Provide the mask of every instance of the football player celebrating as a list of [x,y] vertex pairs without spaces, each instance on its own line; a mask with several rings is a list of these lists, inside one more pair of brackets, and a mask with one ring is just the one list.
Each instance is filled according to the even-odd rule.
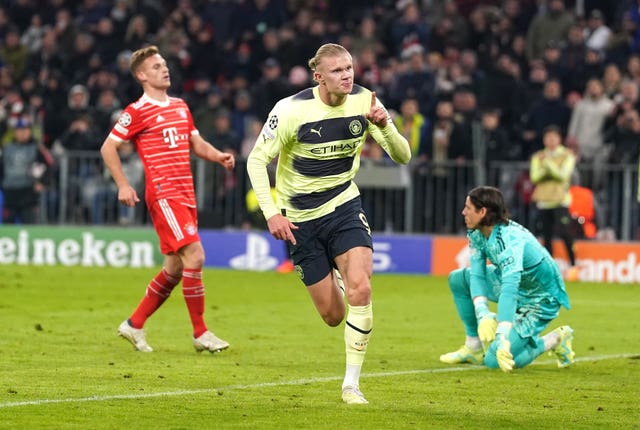
[[[371,91],[354,83],[353,59],[345,48],[336,44],[324,44],[308,62],[317,85],[279,101],[272,110],[248,159],[248,172],[270,232],[275,238],[287,241],[290,257],[319,314],[328,326],[339,326],[347,313],[344,335],[346,350],[346,371],[342,387],[342,400],[350,404],[368,403],[359,388],[359,377],[373,325],[373,315],[371,299],[371,279],[373,268],[371,232],[361,204],[359,191],[353,180],[359,168],[360,156],[366,137],[370,133],[395,162],[407,164],[412,156],[407,141],[396,129],[386,110]],[[276,157],[278,161],[276,173],[276,202],[272,198],[266,166]],[[346,313],[342,287],[343,282],[348,309]]]

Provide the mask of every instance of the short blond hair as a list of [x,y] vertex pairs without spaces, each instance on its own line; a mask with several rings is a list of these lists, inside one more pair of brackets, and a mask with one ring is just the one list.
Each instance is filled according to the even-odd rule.
[[139,49],[132,53],[130,63],[130,71],[134,77],[136,77],[136,73],[139,68],[144,61],[148,58],[159,53],[158,47],[154,45],[150,45]]
[[346,54],[350,56],[348,50],[341,45],[332,43],[328,43],[321,46],[316,52],[315,56],[308,61],[308,65],[311,70],[315,72],[317,67],[321,63],[322,58],[329,57]]

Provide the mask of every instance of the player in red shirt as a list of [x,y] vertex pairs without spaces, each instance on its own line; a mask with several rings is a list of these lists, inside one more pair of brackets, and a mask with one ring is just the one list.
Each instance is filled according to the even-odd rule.
[[101,154],[118,188],[118,199],[122,204],[132,207],[140,200],[125,176],[118,153],[118,147],[123,141],[132,140],[144,165],[146,182],[145,199],[153,223],[160,240],[160,248],[165,257],[163,269],[148,284],[145,295],[131,316],[118,327],[118,334],[128,340],[140,351],[151,352],[152,348],[147,344],[143,328],[145,322],[167,299],[176,285],[182,280],[182,289],[193,327],[193,344],[196,350],[215,352],[228,348],[229,343],[217,337],[208,330],[203,318],[204,308],[204,286],[202,280],[202,269],[205,258],[204,251],[197,230],[197,210],[190,161],[191,150],[199,158],[219,163],[227,169],[234,169],[235,161],[233,154],[220,151],[203,139],[194,125],[189,108],[182,99],[170,97],[167,92],[170,85],[170,74],[166,63],[155,46],[149,46],[135,51],[131,58],[131,72],[141,85],[144,92],[141,98],[127,106],[101,147]]

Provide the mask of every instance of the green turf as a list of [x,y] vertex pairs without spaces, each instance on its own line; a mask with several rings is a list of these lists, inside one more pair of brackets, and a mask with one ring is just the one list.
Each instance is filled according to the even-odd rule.
[[341,404],[340,387],[344,365],[343,329],[325,327],[295,275],[207,270],[204,275],[207,288],[206,320],[213,331],[231,343],[230,350],[215,355],[194,353],[190,339],[190,322],[179,290],[146,325],[148,340],[156,352],[143,355],[115,335],[117,325],[134,309],[154,271],[146,269],[77,268],[0,266],[0,429],[177,429],[210,428],[285,429],[376,429],[409,428],[457,429],[490,428],[521,429],[640,429],[640,350],[639,285],[569,284],[573,310],[563,312],[553,326],[569,323],[575,328],[578,363],[567,369],[557,369],[553,360],[545,355],[532,365],[509,374],[477,367],[439,364],[438,355],[458,347],[464,339],[444,277],[374,275],[374,334],[367,355],[360,386],[371,403],[365,406]]

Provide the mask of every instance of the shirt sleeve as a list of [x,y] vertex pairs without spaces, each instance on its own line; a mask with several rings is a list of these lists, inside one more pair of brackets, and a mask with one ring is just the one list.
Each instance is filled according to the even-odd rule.
[[497,318],[499,322],[513,322],[515,317],[516,312],[518,291],[520,285],[523,268],[523,263],[525,240],[512,233],[508,235],[507,247],[498,255],[498,263],[501,273],[501,290],[498,302],[498,309]]
[[473,232],[469,236],[470,258],[470,292],[472,298],[480,296],[488,297],[488,288],[486,278],[486,255],[480,243],[473,237]]
[[265,123],[247,160],[247,168],[249,177],[257,199],[264,216],[267,220],[279,212],[272,195],[267,169],[267,165],[277,156],[284,145],[286,138],[285,126],[282,123],[281,113],[278,105],[276,105]]
[[120,142],[124,141],[133,140],[137,134],[143,130],[144,126],[143,122],[139,120],[138,111],[129,105],[120,115],[117,121],[108,136]]

